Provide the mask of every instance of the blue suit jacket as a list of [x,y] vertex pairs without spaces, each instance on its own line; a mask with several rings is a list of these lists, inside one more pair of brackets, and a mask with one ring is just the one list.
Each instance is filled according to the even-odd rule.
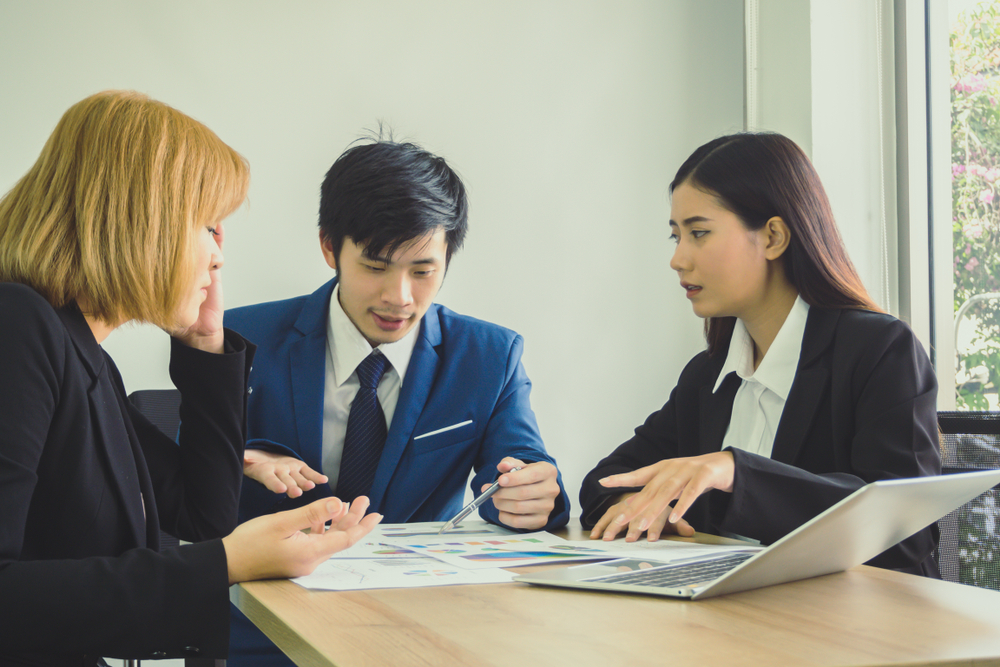
[[[554,460],[546,453],[529,400],[530,382],[520,361],[524,340],[514,331],[455,313],[435,304],[424,315],[370,494],[371,510],[382,513],[388,523],[447,520],[460,510],[470,469],[476,472],[471,485],[477,495],[482,485],[496,480],[496,464],[507,455],[529,462]],[[336,282],[335,278],[309,296],[233,309],[225,314],[226,325],[258,344],[250,385],[248,420],[249,445],[297,456],[315,470],[321,470],[326,340],[329,301]],[[244,478],[240,520],[304,504],[331,493],[326,484],[294,500],[269,491],[260,484]],[[569,501],[563,489],[546,529],[561,527],[569,518]],[[480,509],[483,518],[499,524],[498,512],[490,502]],[[426,437],[419,436],[470,420],[471,424]]]
[[[471,485],[475,492],[498,476],[496,466],[507,455],[529,462],[555,461],[546,453],[529,400],[530,382],[520,361],[524,339],[512,331],[432,305],[424,315],[370,493],[371,509],[383,514],[387,523],[448,520],[461,509],[470,469],[476,473]],[[299,457],[315,470],[321,470],[327,322],[335,278],[309,296],[233,309],[225,313],[225,325],[259,344],[250,378],[247,445]],[[291,664],[285,656],[233,606],[229,666]],[[263,514],[299,506],[332,493],[325,484],[294,500],[267,490],[263,485],[244,477],[240,507],[240,522]],[[567,523],[570,504],[560,477],[561,492],[546,529],[554,529]],[[490,501],[479,508],[482,518],[499,524],[499,513]],[[469,420],[471,424],[425,437],[418,437]]]

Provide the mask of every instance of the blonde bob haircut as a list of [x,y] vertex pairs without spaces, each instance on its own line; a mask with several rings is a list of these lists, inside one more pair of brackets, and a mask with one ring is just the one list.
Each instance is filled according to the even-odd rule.
[[111,325],[133,320],[173,327],[176,311],[192,287],[197,233],[228,216],[244,201],[250,179],[247,162],[205,126],[169,106],[132,91],[104,91],[78,102],[63,115],[34,165],[0,201],[0,281],[17,282],[33,287],[57,309],[83,297],[90,315]]

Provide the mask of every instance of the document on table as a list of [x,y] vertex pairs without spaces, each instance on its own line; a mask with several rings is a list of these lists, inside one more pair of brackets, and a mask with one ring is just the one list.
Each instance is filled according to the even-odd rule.
[[[316,590],[357,590],[381,588],[402,588],[466,584],[504,583],[511,581],[513,574],[502,569],[476,570],[455,567],[431,557],[415,553],[408,549],[386,544],[386,540],[408,540],[440,538],[438,532],[445,522],[377,525],[364,541],[336,554],[309,575],[292,579],[297,585]],[[481,521],[468,521],[446,534],[460,535],[464,538],[492,538],[514,535],[513,531]]]
[[518,533],[481,521],[473,521],[443,535],[437,534],[444,522],[379,525],[361,542],[333,556],[309,575],[291,580],[304,587],[319,590],[356,590],[382,588],[405,588],[448,585],[502,583],[511,581],[513,575],[504,568],[556,562],[632,558],[671,561],[727,551],[760,550],[755,545],[705,545],[672,540],[625,542],[621,540],[606,542],[595,540],[568,541],[548,533]]
[[566,561],[576,561],[612,558],[601,551],[581,543],[571,543],[561,538],[545,532],[487,536],[481,537],[438,535],[431,538],[387,539],[394,545],[422,555],[427,555],[454,566],[469,569],[480,569],[523,566]]
[[619,540],[608,542],[594,540],[568,541],[545,532],[501,536],[489,536],[484,538],[416,539],[392,541],[397,547],[436,558],[453,566],[474,569],[517,567],[558,562],[628,558],[647,558],[665,561],[684,559],[732,551],[756,551],[762,547],[751,545],[710,545],[668,540],[649,542],[645,540],[629,543]]
[[506,583],[512,580],[513,574],[503,569],[480,570],[469,570],[450,566],[436,559],[428,557],[377,559],[331,559],[320,565],[312,574],[290,580],[308,589],[341,591],[386,588],[409,588],[446,585]]
[[739,551],[758,551],[765,548],[748,542],[744,545],[719,545],[695,543],[664,539],[653,542],[642,539],[629,543],[621,539],[609,542],[595,540],[565,541],[566,547],[587,547],[601,553],[603,558],[625,558],[640,559],[647,558],[665,562],[708,556],[719,553]]
[[380,559],[395,558],[412,558],[416,556],[412,549],[399,546],[402,542],[415,541],[433,541],[452,536],[468,539],[479,538],[496,538],[504,536],[515,535],[514,531],[483,521],[465,521],[457,528],[443,535],[438,532],[445,522],[423,522],[407,524],[379,524],[360,542],[347,549],[332,555],[332,559],[349,559],[372,558]]

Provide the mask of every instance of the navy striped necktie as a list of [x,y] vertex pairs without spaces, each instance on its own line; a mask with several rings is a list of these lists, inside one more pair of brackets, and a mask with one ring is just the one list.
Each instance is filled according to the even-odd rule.
[[350,408],[336,495],[344,502],[352,502],[356,497],[369,494],[387,435],[387,427],[384,413],[377,397],[377,387],[390,364],[386,357],[376,350],[363,360],[356,370],[361,385]]

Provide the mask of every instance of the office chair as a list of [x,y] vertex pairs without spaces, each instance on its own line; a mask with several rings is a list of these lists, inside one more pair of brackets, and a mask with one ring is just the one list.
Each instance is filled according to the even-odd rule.
[[[936,558],[944,580],[1000,591],[1000,484],[949,514],[938,522],[941,533]],[[950,473],[1000,468],[1000,412],[938,412],[938,418],[942,448],[943,473]]]
[[[179,409],[180,405],[180,392],[174,388],[166,390],[139,390],[129,394],[128,399],[150,422],[171,438],[176,438],[180,421]],[[227,661],[202,658],[184,658],[185,667],[225,667]],[[160,548],[164,549],[180,545],[176,537],[160,531]],[[137,667],[138,661],[127,660],[124,667]]]

